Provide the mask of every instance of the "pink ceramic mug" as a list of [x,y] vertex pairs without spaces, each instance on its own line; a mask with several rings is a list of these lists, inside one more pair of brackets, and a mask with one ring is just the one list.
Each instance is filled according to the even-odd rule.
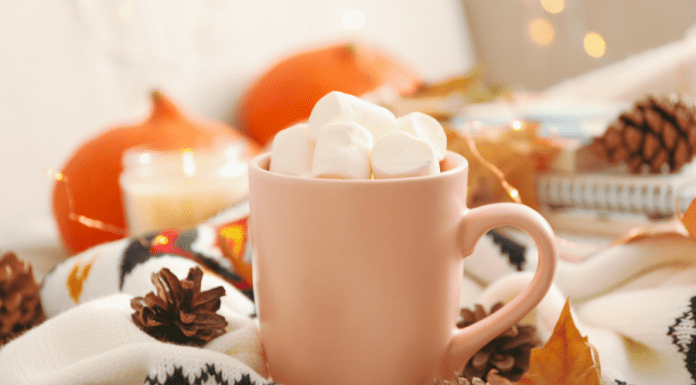
[[[258,155],[250,163],[250,235],[253,248],[253,279],[262,343],[273,380],[284,385],[391,385],[432,384],[433,379],[452,378],[454,371],[461,371],[468,360],[481,347],[521,319],[541,301],[552,282],[557,254],[550,225],[535,211],[521,204],[501,203],[470,209],[466,207],[468,162],[460,155],[449,151],[438,175],[384,180],[343,180],[294,177],[268,172],[269,154]],[[528,232],[535,241],[539,252],[539,264],[532,284],[515,299],[486,319],[458,331],[456,327],[463,270],[463,257],[471,253],[477,240],[490,229],[502,225],[518,226]]]

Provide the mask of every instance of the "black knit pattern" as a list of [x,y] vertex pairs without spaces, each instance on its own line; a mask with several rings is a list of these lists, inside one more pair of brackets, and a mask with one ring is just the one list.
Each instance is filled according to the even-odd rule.
[[[119,281],[119,288],[122,289],[127,275],[139,265],[145,263],[150,259],[160,257],[168,254],[162,253],[151,253],[151,243],[160,232],[153,232],[137,238],[132,238],[124,252],[121,258]],[[195,251],[190,247],[196,240],[198,236],[198,230],[194,228],[180,233],[175,240],[177,246],[189,254],[192,260],[210,271],[214,272],[221,278],[232,284],[238,283],[242,281],[241,277],[233,271],[232,265],[222,266],[220,262],[201,253]],[[250,289],[241,291],[253,301],[253,291]]]
[[152,256],[150,252],[150,244],[157,234],[155,231],[138,238],[131,238],[129,243],[122,256],[119,275],[119,289],[123,289],[125,278],[134,268],[140,264],[145,263]]
[[526,261],[526,247],[524,244],[520,243],[496,230],[490,230],[486,235],[492,238],[493,242],[500,247],[501,254],[508,255],[508,262],[518,271],[523,271]]
[[678,351],[684,355],[685,366],[696,384],[696,296],[691,298],[686,311],[681,315],[675,319],[675,323],[668,328],[667,335],[672,338],[672,343],[676,346]]
[[[251,379],[249,374],[244,374],[238,379],[229,379],[223,374],[222,370],[217,369],[214,364],[206,364],[205,367],[200,369],[200,373],[193,378],[193,382],[189,380],[189,376],[185,375],[182,366],[175,366],[173,372],[167,375],[166,379],[162,383],[155,374],[154,378],[148,376],[145,380],[144,385],[200,385],[206,383],[210,383],[209,381],[213,380],[212,384],[223,385],[261,385]],[[274,383],[266,383],[269,385],[278,385]]]

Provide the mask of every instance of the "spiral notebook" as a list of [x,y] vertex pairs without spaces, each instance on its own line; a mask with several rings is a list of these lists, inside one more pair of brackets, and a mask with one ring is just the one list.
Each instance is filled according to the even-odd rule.
[[696,196],[696,167],[690,163],[681,172],[674,174],[648,175],[633,175],[626,173],[615,174],[605,173],[574,173],[552,172],[540,174],[537,179],[537,199],[540,207],[552,211],[567,209],[582,210],[599,214],[618,213],[643,215],[650,219],[665,219],[674,215],[677,201],[681,211],[685,210]]

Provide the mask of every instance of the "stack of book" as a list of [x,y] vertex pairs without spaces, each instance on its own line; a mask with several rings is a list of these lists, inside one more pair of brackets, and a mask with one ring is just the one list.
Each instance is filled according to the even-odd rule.
[[677,206],[682,213],[696,197],[696,167],[692,164],[683,168],[679,173],[654,175],[635,175],[626,173],[578,172],[567,172],[553,171],[541,174],[537,178],[537,195],[540,211],[544,215],[554,228],[560,230],[621,235],[635,226],[649,224],[672,218],[676,214]]

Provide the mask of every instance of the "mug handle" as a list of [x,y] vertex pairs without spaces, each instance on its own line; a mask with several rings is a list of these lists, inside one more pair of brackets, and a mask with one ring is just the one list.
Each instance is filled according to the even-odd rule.
[[456,371],[461,371],[465,364],[477,351],[506,330],[514,325],[535,308],[547,293],[552,283],[556,266],[557,252],[553,231],[548,223],[538,212],[523,204],[511,203],[495,203],[463,211],[461,226],[463,257],[471,254],[477,241],[489,230],[498,226],[511,225],[526,231],[533,239],[538,250],[539,262],[534,276],[529,286],[502,308],[471,325],[454,331],[445,359],[445,374],[450,375]]

